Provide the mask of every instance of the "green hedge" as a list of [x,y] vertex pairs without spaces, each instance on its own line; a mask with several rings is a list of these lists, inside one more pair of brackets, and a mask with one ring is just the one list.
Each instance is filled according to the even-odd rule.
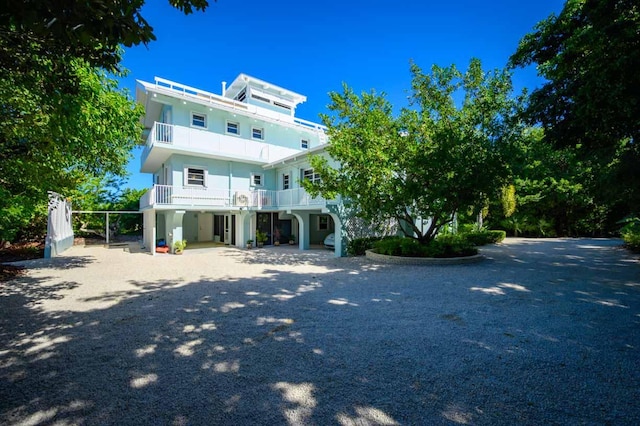
[[463,234],[467,240],[476,246],[480,246],[490,244],[498,243],[504,240],[506,236],[506,232],[502,230],[482,230],[478,231],[476,230]]
[[442,235],[427,244],[420,244],[417,240],[403,237],[387,238],[374,243],[374,247],[377,253],[387,255],[409,257],[424,257],[445,258],[471,256],[477,254],[477,248],[462,236],[458,235],[446,234],[448,235]]
[[384,237],[368,237],[356,238],[348,242],[347,243],[347,256],[360,256],[365,255],[366,250],[373,249],[376,242],[387,239],[392,239],[397,237],[388,236]]
[[625,247],[634,252],[640,252],[640,232],[636,232],[635,230],[629,230],[622,233],[622,237],[625,243]]

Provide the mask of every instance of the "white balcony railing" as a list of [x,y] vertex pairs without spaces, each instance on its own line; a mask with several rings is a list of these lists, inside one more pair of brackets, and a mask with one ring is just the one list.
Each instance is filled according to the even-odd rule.
[[328,128],[323,125],[306,120],[293,117],[286,114],[277,113],[268,109],[230,99],[226,97],[196,88],[168,80],[156,77],[155,82],[156,88],[168,90],[184,97],[190,97],[202,102],[202,101],[230,110],[250,113],[252,116],[278,122],[289,122],[295,126],[299,126],[308,130],[313,130],[324,134]]
[[268,162],[270,157],[269,153],[270,149],[270,145],[265,143],[256,142],[232,136],[215,133],[209,131],[174,125],[156,122],[152,128],[147,141],[143,155],[143,160],[147,157],[148,153],[156,144],[160,146],[170,146],[214,154],[237,158],[243,158],[260,161]]
[[182,149],[193,150],[199,153],[205,153],[238,159],[244,159],[262,162],[269,162],[278,160],[298,152],[298,150],[261,142],[257,142],[238,137],[221,134],[199,129],[156,122],[149,133],[140,161],[144,165],[153,147],[174,147]]
[[304,206],[315,205],[325,205],[327,201],[322,197],[312,197],[302,188],[296,188],[277,192],[277,205],[280,207]]
[[276,208],[306,206],[324,206],[328,201],[321,197],[311,197],[304,189],[299,188],[281,191],[263,190],[248,191],[207,188],[190,187],[163,185],[155,185],[140,198],[140,208],[177,205],[175,206],[228,207],[265,208]]

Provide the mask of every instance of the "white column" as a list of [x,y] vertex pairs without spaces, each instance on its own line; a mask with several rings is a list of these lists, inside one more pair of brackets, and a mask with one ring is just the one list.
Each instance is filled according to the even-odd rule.
[[335,244],[334,251],[335,257],[343,257],[345,254],[346,246],[343,250],[343,244],[345,237],[343,234],[343,227],[340,219],[338,215],[334,213],[329,213],[332,218],[334,222],[334,236]]
[[179,241],[183,239],[183,217],[186,211],[176,211],[167,213],[166,218],[166,232],[168,233],[167,237],[167,244],[173,254],[173,245],[175,241]]
[[307,212],[300,212],[296,213],[292,213],[298,221],[299,225],[299,235],[298,233],[299,249],[302,250],[309,250],[310,246],[310,214]]

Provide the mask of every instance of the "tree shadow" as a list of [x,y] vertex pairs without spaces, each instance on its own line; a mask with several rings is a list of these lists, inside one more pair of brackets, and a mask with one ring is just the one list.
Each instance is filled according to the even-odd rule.
[[[188,281],[172,276],[162,280],[127,280],[135,288],[76,297],[80,306],[74,310],[44,310],[41,303],[82,289],[87,283],[63,281],[52,274],[44,278],[23,277],[0,287],[0,422],[7,424],[379,424],[490,424],[541,423],[553,417],[557,422],[617,422],[640,415],[636,402],[640,379],[635,368],[640,340],[636,331],[640,320],[640,288],[624,286],[637,280],[637,272],[614,268],[620,260],[606,250],[593,250],[611,270],[602,280],[589,268],[559,267],[545,255],[524,256],[523,251],[565,251],[585,258],[590,249],[557,244],[543,247],[525,243],[487,249],[491,262],[454,267],[376,266],[363,259],[319,258],[309,270],[268,258],[260,275],[253,277],[200,278]],[[580,300],[591,297],[601,301],[618,292],[624,308]],[[239,268],[258,260],[251,255],[234,257]],[[474,289],[501,289],[501,295]],[[216,252],[220,256],[237,256],[232,251]],[[597,297],[574,292],[598,292]],[[99,309],[82,308],[101,304]]]

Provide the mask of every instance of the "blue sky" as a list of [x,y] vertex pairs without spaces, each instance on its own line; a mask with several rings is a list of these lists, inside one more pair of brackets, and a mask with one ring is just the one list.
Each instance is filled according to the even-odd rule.
[[[307,101],[296,109],[296,116],[319,122],[318,114],[327,111],[328,91],[339,91],[344,81],[358,92],[372,90],[386,93],[389,100],[397,107],[405,106],[410,82],[409,64],[411,60],[427,71],[433,63],[442,66],[454,64],[465,70],[471,57],[481,58],[484,68],[503,68],[522,36],[531,31],[536,23],[561,10],[564,2],[559,0],[524,1],[508,0],[473,1],[469,0],[432,1],[398,0],[343,1],[329,0],[314,2],[286,0],[259,1],[251,0],[211,0],[207,11],[186,16],[170,6],[168,0],[148,0],[141,13],[154,29],[157,41],[125,50],[123,65],[131,72],[129,76],[121,80],[121,87],[135,94],[135,79],[150,81],[157,76],[216,93],[221,92],[221,81],[230,82],[242,72],[307,96]],[[139,174],[139,149],[129,165],[130,177],[128,187],[144,188],[151,186],[151,176]],[[517,92],[526,87],[531,89],[541,84],[533,68],[514,72],[513,81]]]

